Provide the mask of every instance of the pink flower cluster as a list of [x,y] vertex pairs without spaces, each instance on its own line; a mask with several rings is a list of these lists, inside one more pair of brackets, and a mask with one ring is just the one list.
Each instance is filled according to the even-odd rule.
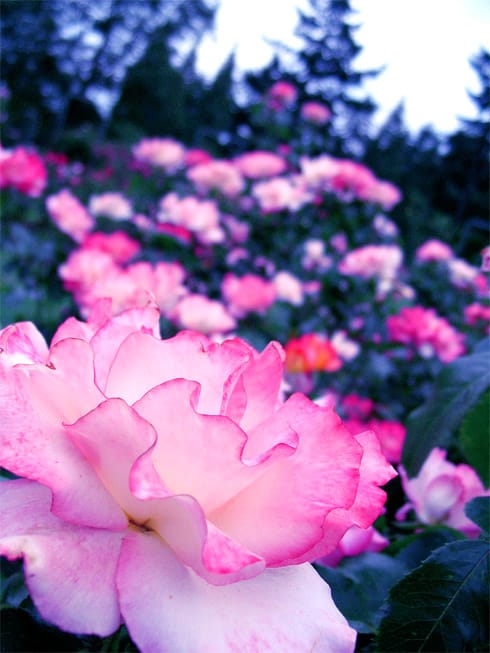
[[410,479],[402,465],[399,469],[400,476],[405,494],[409,500],[397,513],[397,519],[404,519],[410,510],[414,510],[418,519],[427,524],[445,524],[464,533],[467,537],[477,537],[480,532],[479,527],[465,516],[464,509],[467,502],[478,496],[490,496],[490,490],[486,490],[474,470],[467,465],[463,464],[456,465],[446,460],[446,451],[438,448],[434,448],[422,466],[417,476]]
[[51,195],[46,198],[46,208],[50,217],[60,230],[73,238],[78,243],[82,242],[95,225],[95,220],[85,207],[71,191],[67,189],[62,189],[58,193]]
[[403,259],[403,253],[398,245],[366,245],[349,251],[338,264],[338,270],[343,274],[350,276],[358,276],[364,278],[373,278],[392,280],[396,278]]
[[136,160],[160,168],[169,173],[177,170],[184,166],[186,153],[183,145],[171,138],[145,138],[132,148],[133,154]]
[[367,530],[382,511],[386,496],[380,486],[394,476],[373,433],[351,434],[331,408],[321,408],[299,393],[280,399],[284,354],[278,343],[270,343],[261,354],[238,338],[218,344],[188,330],[168,340],[159,339],[159,312],[151,305],[112,316],[108,302],[100,302],[86,323],[70,318],[59,327],[49,348],[32,323],[15,324],[0,332],[0,373],[2,380],[1,465],[19,478],[0,483],[3,517],[0,528],[0,553],[10,559],[22,558],[31,596],[42,617],[65,631],[107,636],[125,623],[134,642],[143,653],[178,651],[200,653],[210,647],[221,653],[240,651],[303,651],[317,647],[335,653],[352,653],[356,635],[335,607],[328,586],[307,563],[332,553],[352,525]]
[[313,159],[302,156],[300,163],[302,174],[310,187],[319,190],[334,192],[344,199],[356,199],[376,203],[386,210],[392,209],[401,199],[401,194],[398,188],[389,182],[377,179],[373,172],[363,165],[349,159],[337,159],[328,155],[322,155]]
[[456,331],[445,318],[438,316],[434,309],[428,309],[420,306],[401,308],[400,314],[389,316],[386,322],[390,341],[411,345],[422,357],[429,358],[436,355],[443,363],[448,363],[459,357],[465,352],[464,335]]
[[29,150],[21,146],[17,146],[13,151],[0,149],[0,188],[11,187],[22,193],[31,197],[39,197],[43,192],[47,184],[48,179],[48,175],[46,167],[41,157],[35,152]]
[[240,194],[245,188],[245,183],[242,175],[236,166],[231,162],[224,160],[214,160],[196,165],[187,170],[187,177],[195,186],[199,192],[206,192],[214,190],[218,191],[227,197],[234,197]]
[[111,298],[113,311],[116,313],[127,308],[142,306],[146,304],[150,296],[154,298],[161,310],[165,313],[169,312],[187,291],[183,284],[185,272],[180,263],[168,262],[159,262],[153,265],[147,262],[132,263],[124,267],[114,258],[113,253],[118,251],[116,246],[110,251],[96,248],[90,242],[71,253],[67,261],[59,267],[59,273],[65,288],[73,294],[82,314],[86,317],[99,299]]
[[169,222],[180,226],[194,233],[202,243],[215,243],[223,241],[225,235],[220,225],[220,214],[216,202],[212,200],[200,200],[193,196],[188,196],[180,199],[176,192],[171,192],[164,196],[159,203],[159,211],[157,217],[160,222]]

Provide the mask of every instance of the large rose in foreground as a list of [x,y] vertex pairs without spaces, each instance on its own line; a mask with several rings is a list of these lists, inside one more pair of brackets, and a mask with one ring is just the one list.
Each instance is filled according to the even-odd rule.
[[110,303],[100,302],[86,324],[70,317],[58,330],[49,349],[32,323],[13,324],[0,334],[2,387],[1,464],[22,479],[0,482],[2,517],[0,552],[10,559],[23,557],[27,586],[42,617],[67,631],[108,636],[124,621],[136,645],[147,653],[257,652],[346,652],[354,649],[355,633],[333,604],[328,587],[307,562],[329,554],[352,524],[366,529],[381,512],[386,496],[379,486],[394,476],[372,432],[352,436],[332,410],[321,408],[299,393],[280,400],[284,352],[273,342],[260,354],[238,338],[216,344],[195,332],[182,332],[170,340],[160,340],[158,329],[159,313],[154,307],[131,310],[110,318]]

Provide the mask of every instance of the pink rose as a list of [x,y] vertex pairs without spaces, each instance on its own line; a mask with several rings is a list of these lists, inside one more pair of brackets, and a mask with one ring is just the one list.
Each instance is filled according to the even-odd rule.
[[434,448],[422,466],[417,476],[409,479],[403,466],[398,467],[403,488],[409,502],[398,511],[397,518],[403,520],[410,509],[414,510],[419,520],[427,524],[445,524],[464,533],[469,537],[477,537],[480,532],[479,527],[465,516],[464,509],[466,503],[477,496],[490,496],[490,491],[485,489],[475,471],[469,466],[465,464],[456,465],[446,460],[446,452],[438,448]]
[[46,208],[50,217],[59,229],[70,236],[78,243],[82,242],[95,225],[95,220],[89,213],[82,203],[67,189],[63,189],[56,193],[46,198]]
[[335,550],[331,553],[315,561],[324,566],[336,567],[343,558],[356,556],[366,552],[379,552],[388,546],[389,540],[383,536],[372,526],[365,529],[353,525],[343,536]]
[[[354,651],[355,633],[332,603],[329,588],[307,563],[331,552],[352,524],[367,529],[382,511],[386,494],[379,488],[395,474],[382,455],[374,433],[352,436],[332,409],[321,408],[299,393],[280,401],[284,352],[273,342],[260,354],[239,338],[216,344],[193,332],[183,332],[166,341],[158,336],[159,312],[150,306],[110,317],[110,303],[102,302],[86,324],[71,318],[59,327],[49,349],[32,325],[16,324],[0,332],[0,371],[2,378],[1,464],[21,479],[1,482],[0,552],[10,559],[23,557],[29,592],[42,617],[66,631],[108,636],[124,621],[135,644],[145,653],[217,651],[279,651],[287,653],[314,649],[343,653]],[[12,364],[20,354],[24,364]]]
[[38,154],[23,147],[19,146],[12,151],[2,151],[0,159],[0,188],[8,187],[12,187],[22,193],[31,197],[39,197],[43,192],[47,184],[48,178],[48,174],[43,161]]
[[277,292],[274,283],[254,274],[247,274],[242,277],[238,277],[232,273],[228,273],[224,278],[221,289],[223,296],[228,304],[230,312],[237,317],[242,317],[250,312],[256,312],[263,313],[273,304],[277,296]]
[[205,296],[196,294],[192,294],[185,297],[179,301],[168,316],[182,328],[195,330],[205,334],[214,334],[223,333],[231,330],[236,327],[236,320],[229,314],[224,306],[221,302],[209,299]]
[[235,159],[234,163],[238,170],[246,177],[253,179],[258,179],[278,175],[285,171],[287,167],[286,161],[280,156],[272,152],[258,150],[243,154]]
[[323,125],[328,122],[331,116],[331,111],[325,104],[314,101],[307,101],[301,107],[300,114],[303,119],[317,125]]
[[157,167],[161,168],[166,172],[171,173],[184,166],[186,152],[184,147],[181,143],[170,138],[144,138],[131,149],[136,160]]

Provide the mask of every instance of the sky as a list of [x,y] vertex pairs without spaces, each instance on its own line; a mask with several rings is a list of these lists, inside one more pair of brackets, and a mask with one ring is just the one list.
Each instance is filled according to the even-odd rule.
[[[458,128],[458,116],[472,118],[475,114],[475,108],[466,91],[480,91],[477,77],[468,61],[483,47],[490,50],[490,2],[486,0],[351,0],[351,6],[357,13],[352,15],[352,22],[361,26],[354,32],[354,40],[364,48],[355,63],[359,71],[386,66],[380,75],[366,83],[366,90],[380,107],[375,117],[377,124],[381,123],[403,98],[405,105],[405,118],[408,126],[413,132],[430,123],[439,133],[450,133]],[[273,51],[266,39],[277,40],[294,46],[300,44],[293,34],[297,19],[296,7],[308,5],[307,0],[222,0],[216,18],[215,34],[204,37],[199,51],[198,68],[205,76],[212,77],[235,49],[238,70],[260,69],[270,61]]]

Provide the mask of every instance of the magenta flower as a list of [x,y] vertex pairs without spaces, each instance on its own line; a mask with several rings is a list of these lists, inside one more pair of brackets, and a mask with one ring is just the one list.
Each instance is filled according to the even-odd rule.
[[284,351],[273,342],[260,354],[239,338],[216,344],[195,332],[183,332],[166,341],[158,336],[159,312],[152,306],[121,313],[111,318],[108,302],[100,302],[86,323],[70,318],[59,327],[49,349],[32,323],[18,323],[0,332],[2,390],[1,465],[21,478],[0,483],[2,514],[0,552],[10,559],[23,557],[27,586],[42,617],[67,631],[108,636],[124,621],[136,645],[144,652],[196,653],[211,649],[217,653],[271,651],[284,653],[311,650],[342,653],[354,650],[355,633],[333,604],[328,587],[307,562],[329,554],[352,525],[368,528],[382,511],[386,494],[379,488],[395,474],[382,455],[374,433],[352,436],[332,409],[321,408],[299,393],[280,401]]

